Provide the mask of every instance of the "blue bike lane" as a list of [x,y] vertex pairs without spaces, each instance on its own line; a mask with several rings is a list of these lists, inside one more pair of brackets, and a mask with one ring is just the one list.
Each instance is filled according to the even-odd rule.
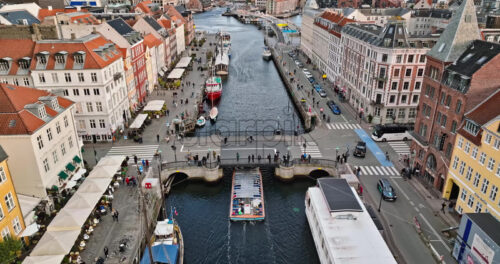
[[394,166],[390,160],[387,160],[385,153],[381,150],[373,139],[362,129],[355,129],[355,131],[360,138],[361,140],[365,142],[367,147],[373,154],[375,156],[382,166],[388,166],[386,167]]

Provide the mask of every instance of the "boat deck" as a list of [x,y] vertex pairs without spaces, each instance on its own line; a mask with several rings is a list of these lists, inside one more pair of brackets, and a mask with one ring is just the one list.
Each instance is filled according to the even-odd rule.
[[237,221],[264,220],[265,216],[262,177],[258,168],[257,170],[235,172],[233,173],[230,213],[230,220]]

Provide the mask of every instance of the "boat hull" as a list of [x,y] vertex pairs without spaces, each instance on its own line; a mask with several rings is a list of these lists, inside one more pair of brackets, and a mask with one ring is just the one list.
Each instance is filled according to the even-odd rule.
[[[241,178],[243,176],[236,176],[236,171],[233,171],[232,182],[231,200],[229,217],[231,221],[261,221],[265,219],[264,196],[263,190],[262,175],[258,168],[255,172],[247,172],[250,174],[244,176],[246,180]],[[238,190],[245,188],[251,187],[243,183],[248,181],[253,182],[254,189],[258,184],[258,194],[256,193],[251,197],[242,198],[242,196],[238,196]],[[242,206],[244,206],[244,213],[242,214],[238,213],[238,209]],[[254,202],[260,202],[259,206],[255,208]],[[253,206],[252,210],[250,208]],[[255,192],[255,188],[253,191]]]
[[206,95],[207,99],[211,101],[213,101],[217,100],[221,97],[222,91],[221,89],[221,91],[213,92],[207,92]]
[[267,61],[269,61],[271,59],[271,55],[266,55],[268,54],[264,55],[263,54],[263,59]]

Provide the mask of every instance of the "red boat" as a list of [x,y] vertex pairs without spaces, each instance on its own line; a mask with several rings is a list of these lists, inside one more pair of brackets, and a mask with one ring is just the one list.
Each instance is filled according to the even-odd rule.
[[212,101],[212,102],[220,98],[222,94],[222,82],[220,77],[212,76],[207,79],[207,80],[205,84],[205,92],[208,100]]

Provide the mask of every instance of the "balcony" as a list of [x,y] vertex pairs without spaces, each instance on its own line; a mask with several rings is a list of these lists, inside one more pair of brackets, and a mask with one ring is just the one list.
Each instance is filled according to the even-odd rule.
[[380,99],[378,100],[372,100],[370,101],[370,105],[374,106],[378,105],[382,105],[382,103]]
[[118,72],[114,74],[113,77],[114,81],[116,81],[120,79],[121,77],[122,79],[122,73],[120,72]]
[[413,130],[409,132],[410,134],[413,138],[415,142],[419,145],[424,148],[427,148],[429,146],[429,142],[426,140],[419,134],[414,130]]

